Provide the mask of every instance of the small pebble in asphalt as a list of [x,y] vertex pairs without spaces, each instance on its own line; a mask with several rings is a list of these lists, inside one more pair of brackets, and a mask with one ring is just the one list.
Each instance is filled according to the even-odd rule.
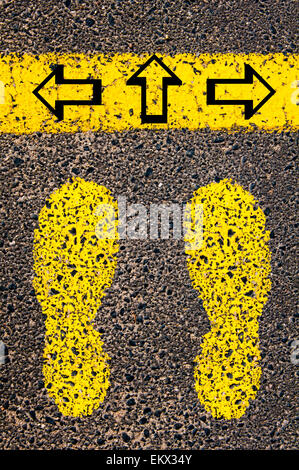
[[6,364],[8,361],[8,351],[6,346],[2,340],[0,340],[0,364]]

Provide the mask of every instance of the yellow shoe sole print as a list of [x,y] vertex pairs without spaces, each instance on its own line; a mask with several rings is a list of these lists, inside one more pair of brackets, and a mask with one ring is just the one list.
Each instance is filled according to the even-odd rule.
[[[254,399],[259,388],[261,374],[258,329],[258,318],[261,314],[271,287],[269,276],[270,270],[269,232],[265,230],[265,216],[252,195],[239,186],[228,180],[224,180],[219,183],[213,183],[196,191],[189,205],[191,215],[189,225],[186,223],[186,241],[195,240],[197,243],[186,245],[187,263],[193,287],[198,290],[211,324],[211,331],[204,336],[200,355],[195,358],[195,387],[199,400],[214,417],[227,419],[240,418],[249,406],[249,401]],[[195,208],[202,205],[203,213],[203,226],[195,224]],[[202,237],[200,247],[198,244],[202,227]]]
[[34,265],[35,277],[33,282],[37,297],[46,318],[45,323],[46,331],[43,372],[49,395],[53,397],[60,411],[66,416],[90,415],[103,401],[109,386],[110,369],[108,364],[109,356],[104,352],[100,333],[94,329],[93,322],[105,291],[111,284],[115,272],[118,247],[116,231],[117,221],[117,203],[105,187],[79,178],[65,184],[51,195],[39,215],[39,227],[34,234]]

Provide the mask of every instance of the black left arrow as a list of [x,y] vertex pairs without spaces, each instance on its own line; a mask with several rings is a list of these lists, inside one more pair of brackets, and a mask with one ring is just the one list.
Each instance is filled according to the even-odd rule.
[[[102,84],[101,79],[64,79],[64,65],[57,65],[55,68],[38,87],[36,87],[33,93],[59,120],[63,120],[64,116],[64,106],[91,105],[102,105]],[[55,104],[54,107],[39,94],[40,90],[54,77],[55,79],[55,85],[82,85],[86,84],[93,86],[93,92],[92,99],[88,100],[55,100]]]

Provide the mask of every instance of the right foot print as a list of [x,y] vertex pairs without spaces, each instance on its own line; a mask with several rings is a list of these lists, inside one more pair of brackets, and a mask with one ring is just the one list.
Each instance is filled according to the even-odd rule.
[[[258,329],[258,318],[261,314],[272,284],[268,278],[270,271],[269,232],[265,231],[265,216],[251,194],[226,179],[218,183],[213,183],[196,191],[191,201],[191,224],[186,223],[187,231],[185,239],[191,243],[186,248],[188,269],[194,288],[198,290],[211,323],[211,331],[204,336],[201,353],[195,360],[195,387],[200,401],[215,418],[233,419],[241,417],[249,405],[249,400],[255,398],[259,386],[261,370],[258,364],[260,359]],[[195,243],[192,247],[192,239],[199,241],[201,226],[194,226],[194,208],[196,204],[203,205],[203,224],[202,243],[200,247]]]
[[[46,316],[46,333],[43,371],[49,395],[54,398],[60,411],[66,416],[90,415],[103,401],[109,386],[109,357],[103,350],[100,335],[93,327],[93,322],[105,291],[111,284],[114,275],[116,264],[115,256],[118,250],[116,226],[117,218],[117,204],[105,187],[77,178],[74,182],[65,184],[51,196],[39,215],[39,228],[34,235],[34,265],[35,277],[33,282],[37,297]],[[103,232],[110,233],[110,237],[99,239],[97,230],[102,225]],[[107,207],[102,212],[96,208]]]

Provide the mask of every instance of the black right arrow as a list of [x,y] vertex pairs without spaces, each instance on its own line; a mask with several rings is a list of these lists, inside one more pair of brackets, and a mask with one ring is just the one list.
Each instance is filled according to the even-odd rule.
[[[207,105],[244,105],[245,109],[245,120],[250,119],[276,92],[249,64],[244,64],[245,68],[245,79],[207,79]],[[220,84],[253,84],[254,76],[260,81],[269,92],[258,104],[257,106],[253,107],[253,100],[216,100],[215,95],[215,85]]]

